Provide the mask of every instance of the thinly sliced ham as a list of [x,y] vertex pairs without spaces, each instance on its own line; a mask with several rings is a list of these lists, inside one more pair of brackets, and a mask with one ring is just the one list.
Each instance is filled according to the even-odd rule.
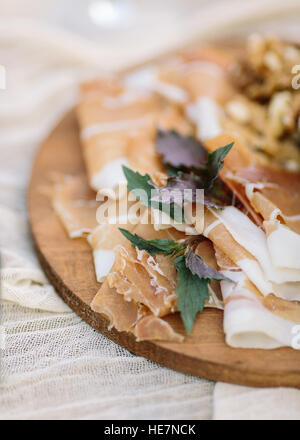
[[141,318],[137,323],[134,330],[134,333],[138,341],[149,340],[156,340],[174,342],[178,343],[183,342],[184,338],[182,335],[174,331],[170,324],[164,320],[153,315],[148,315]]
[[[176,283],[176,271],[171,259],[162,255],[152,256],[143,251],[134,248],[127,242],[115,248],[116,257],[114,265],[103,286],[104,291],[107,296],[107,286],[119,295],[125,303],[138,305],[138,318],[134,328],[134,333],[138,340],[161,340],[173,342],[182,342],[183,336],[175,332],[171,325],[161,318],[175,312],[177,308],[177,298],[175,293]],[[181,234],[175,230],[162,231],[158,233],[149,225],[138,225],[136,232],[148,239],[168,237],[173,239],[178,238]],[[209,241],[202,241],[197,248],[197,253],[203,258],[205,262],[213,267],[217,268],[213,247]],[[205,307],[215,307],[222,308],[222,300],[218,283],[212,282],[210,286],[210,298]],[[95,309],[95,304],[102,303],[103,299],[102,287],[92,302],[92,309],[101,312],[99,308]],[[115,310],[111,311],[116,322]],[[108,301],[109,306],[114,304]]]
[[173,342],[182,342],[184,337],[175,331],[170,324],[162,319],[152,315],[148,309],[140,306],[133,301],[127,302],[114,288],[110,288],[106,280],[91,303],[91,307],[95,312],[103,314],[109,321],[110,328],[114,328],[119,331],[133,332],[138,341],[149,340],[157,340]]
[[[179,342],[183,341],[183,336],[176,333],[169,324],[158,317],[171,311],[174,306],[174,295],[175,279],[173,271],[172,273],[173,277],[169,281],[160,274],[161,270],[157,264],[150,264],[147,271],[138,257],[137,252],[122,235],[123,239],[118,240],[118,245],[115,249],[116,255],[116,259],[113,267],[108,277],[91,304],[93,310],[111,317],[110,321],[113,326],[124,329],[123,321],[132,323],[132,306],[137,312],[137,318],[133,328],[128,327],[126,331],[133,331],[138,340],[161,340]],[[159,290],[157,276],[155,279],[155,274],[160,277],[160,282],[164,283],[164,289],[169,288],[169,295],[162,295],[163,289]],[[147,238],[153,231],[151,225],[145,225],[144,231]],[[168,262],[164,261],[163,267],[167,276],[170,276],[171,267],[169,262],[169,273],[166,268]],[[166,235],[174,238],[179,235],[176,230],[173,236],[169,230]],[[151,286],[151,279],[157,281],[157,287]],[[116,292],[119,298],[115,305],[115,296]],[[163,301],[166,296],[168,301]],[[154,233],[158,236],[163,234]],[[109,297],[111,291],[112,298]],[[125,313],[125,318],[121,315]],[[173,296],[173,305],[171,298]]]
[[[115,224],[104,223],[97,226],[89,236],[88,240],[93,250],[93,255],[97,281],[99,282],[103,282],[109,273],[115,262],[115,255],[114,251],[115,247],[127,241],[118,229],[125,226],[117,223]],[[125,227],[129,230],[133,231],[136,225],[132,224],[129,224]]]
[[[196,254],[200,256],[204,261],[207,264],[211,267],[217,270],[218,268],[215,252],[212,242],[208,240],[204,240],[198,244],[196,250],[195,249]],[[211,307],[221,309],[223,309],[223,304],[220,286],[220,283],[217,281],[212,279],[208,287],[210,296],[208,302],[207,300],[204,307]]]
[[272,220],[263,222],[264,230],[266,231],[267,239],[267,244],[274,267],[282,268],[283,267],[296,269],[300,269],[300,256],[299,252],[300,246],[300,235],[277,220]]
[[[235,142],[233,149],[226,158],[224,167],[221,172],[222,179],[227,183],[234,186],[242,197],[242,201],[246,207],[260,215],[261,219],[262,230],[257,229],[241,212],[233,211],[227,208],[220,215],[224,224],[237,242],[253,256],[257,259],[264,273],[266,281],[271,282],[273,286],[272,293],[281,297],[289,299],[299,299],[300,285],[300,199],[300,174],[284,171],[277,168],[266,167],[259,162],[254,154],[238,140],[228,135],[223,135],[210,140],[206,144],[210,151],[229,142]],[[248,265],[248,270],[254,274],[253,264],[248,261],[242,261]],[[261,291],[266,294],[267,283]]]
[[259,158],[237,138],[227,134],[223,134],[219,136],[206,141],[205,145],[209,151],[213,151],[220,147],[228,144],[234,141],[234,146],[226,158],[224,166],[220,173],[221,178],[240,196],[242,201],[250,211],[254,211],[260,215],[265,220],[271,220],[277,217],[290,228],[300,234],[300,174],[298,173],[284,171],[277,168],[273,168],[267,167],[261,164]]
[[119,293],[123,295],[126,301],[133,301],[141,303],[148,307],[155,316],[164,316],[170,312],[170,308],[166,303],[166,297],[170,295],[175,295],[175,293],[159,285],[148,273],[144,265],[137,261],[136,256],[136,251],[129,246],[120,246],[116,251],[116,261],[111,273],[108,276],[108,281],[110,286],[115,288]]
[[[177,279],[176,270],[170,258],[159,255],[153,256],[144,251],[133,248],[129,243],[115,248],[116,260],[114,267],[108,277],[109,285],[113,287],[129,301],[136,301],[148,307],[155,316],[165,316],[170,313],[174,313],[177,309],[177,297],[175,292]],[[172,239],[180,237],[180,232],[173,230],[161,231],[158,233],[149,225],[140,225],[134,230],[137,234],[148,240],[156,238],[170,238]],[[205,262],[216,269],[217,267],[213,248],[210,242],[204,241],[197,246],[197,254],[203,258]],[[222,308],[222,301],[218,282],[212,281],[209,287],[210,293],[210,298],[206,305],[208,307],[213,307]]]
[[142,132],[154,130],[154,123],[161,106],[159,99],[155,96],[149,94],[134,92],[124,87],[119,80],[101,80],[83,84],[81,88],[81,101],[77,109],[84,155],[90,184],[93,189],[106,191],[125,181],[121,165],[129,165],[127,154],[127,149],[132,138]]
[[[157,130],[155,129],[152,133],[146,132],[132,138],[128,150],[128,160],[131,168],[138,171],[143,175],[149,172],[152,176],[155,173],[164,173],[165,169],[162,163],[161,158],[158,153],[156,146],[156,142]],[[183,112],[178,106],[167,104],[162,109],[157,121],[157,128],[164,130],[170,130],[174,129],[183,135],[190,135],[194,132],[192,126],[188,121]]]
[[[175,292],[176,282],[176,272],[171,260],[167,257],[161,256],[152,256],[143,251],[133,248],[129,241],[128,242],[115,248],[116,259],[115,264],[108,278],[110,285],[116,288],[119,293],[124,295],[127,301],[136,301],[148,307],[155,316],[164,316],[175,311],[176,305],[176,296]],[[135,233],[147,240],[158,238],[168,238],[175,239],[179,237],[182,238],[184,235],[175,230],[160,231],[158,232],[153,229],[152,224],[140,224],[135,228]]]
[[[187,235],[203,235],[209,239],[199,243],[196,252],[212,267],[221,269],[225,275],[237,283],[222,282],[221,286],[213,279],[209,285],[210,298],[204,306],[221,308],[225,305],[224,328],[228,345],[240,347],[269,348],[293,345],[293,328],[300,323],[300,205],[300,176],[294,172],[283,171],[277,167],[266,166],[269,162],[242,143],[241,138],[248,144],[264,150],[264,130],[283,95],[275,97],[268,110],[257,103],[250,104],[241,96],[237,96],[228,74],[235,63],[235,55],[230,49],[202,48],[183,52],[156,65],[137,70],[123,78],[106,78],[84,83],[81,87],[81,101],[78,107],[78,115],[83,152],[90,186],[97,191],[103,202],[97,212],[97,225],[95,195],[76,178],[64,178],[54,186],[52,197],[54,207],[70,236],[75,237],[89,234],[88,240],[93,250],[97,280],[103,283],[91,305],[93,310],[106,316],[113,327],[120,331],[132,332],[138,340],[161,340],[181,343],[183,336],[177,333],[165,317],[177,311],[176,270],[170,258],[162,255],[151,256],[147,252],[133,247],[118,230],[120,226],[146,239],[165,238],[184,241]],[[234,145],[219,175],[243,205],[245,210],[229,207],[222,210],[205,209],[204,214],[190,223],[177,224],[168,214],[139,205],[133,196],[123,214],[118,211],[122,203],[134,194],[128,194],[122,166],[125,165],[144,174],[148,173],[159,187],[165,183],[166,172],[156,149],[156,129],[174,129],[184,135],[196,134],[211,152],[234,141]],[[275,132],[281,136],[288,121],[281,121],[281,114],[275,114]],[[268,148],[280,145],[281,137],[274,142],[269,141]],[[288,130],[295,128],[296,112],[291,120]],[[101,208],[108,208],[108,217],[103,217]],[[188,215],[193,208],[191,204],[184,207]],[[251,126],[256,126],[254,136],[251,130]],[[289,146],[283,141],[284,149]]]
[[235,265],[242,269],[249,279],[264,296],[272,294],[285,299],[292,300],[300,300],[300,295],[299,270],[291,268],[279,268],[274,266],[270,257],[266,236],[263,231],[259,229],[242,213],[234,208],[226,208],[221,212],[207,211],[205,218],[205,228],[204,235],[208,237]]
[[216,255],[218,264],[223,274],[229,277],[236,282],[235,284],[222,281],[221,286],[224,303],[224,330],[227,343],[233,347],[248,348],[259,348],[268,349],[277,348],[283,346],[293,346],[293,342],[294,334],[293,330],[300,322],[300,302],[295,301],[293,302],[279,298],[273,295],[263,296],[257,288],[249,280],[243,271],[237,266],[218,248],[216,248]]
[[109,286],[107,281],[105,281],[91,303],[91,307],[95,312],[103,314],[109,319],[110,326],[115,328],[119,331],[133,331],[135,325],[138,319],[138,305],[133,302],[126,302],[122,296],[117,293],[117,291]]
[[234,62],[234,58],[231,51],[224,50],[206,46],[180,54],[176,59],[172,59],[162,64],[159,74],[159,80],[165,84],[170,84],[185,91],[190,101],[196,101],[199,97],[204,96],[209,97],[219,102],[225,102],[233,95],[233,88],[227,74]]
[[107,199],[98,208],[96,217],[99,224],[96,227],[88,237],[88,240],[93,250],[94,262],[98,282],[103,282],[106,277],[109,273],[115,262],[115,255],[114,250],[116,246],[126,244],[127,241],[119,229],[124,228],[132,232],[143,217],[147,208],[141,205],[135,200],[130,200],[130,194],[126,191],[122,197],[117,200]]
[[66,230],[70,238],[75,238],[85,236],[93,231],[97,224],[96,217],[96,213],[99,203],[96,202],[96,195],[89,187],[84,175],[73,176],[56,176],[56,181],[52,186],[50,191],[52,204],[54,209]]

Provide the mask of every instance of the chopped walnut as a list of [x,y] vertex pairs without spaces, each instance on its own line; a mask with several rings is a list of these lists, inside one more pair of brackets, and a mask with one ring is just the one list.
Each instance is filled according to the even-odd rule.
[[293,125],[292,99],[292,94],[288,91],[282,91],[274,94],[271,99],[270,103],[268,107],[268,115],[267,136],[274,138],[278,138],[282,136],[286,130],[286,129],[290,129]]
[[300,51],[297,47],[287,44],[272,36],[265,37],[254,35],[249,38],[247,48],[244,56],[233,70],[233,81],[242,91],[252,99],[269,99],[275,92],[287,89],[291,89],[292,76],[291,69],[296,64],[300,64]]
[[272,36],[264,36],[254,35],[249,38],[246,51],[241,56],[236,65],[232,68],[231,77],[238,92],[225,106],[225,117],[222,124],[225,130],[237,134],[248,146],[261,155],[265,155],[266,161],[273,165],[282,167],[294,172],[298,172],[300,168],[300,91],[294,90],[292,86],[292,67],[300,63],[300,49],[296,46],[282,41]]

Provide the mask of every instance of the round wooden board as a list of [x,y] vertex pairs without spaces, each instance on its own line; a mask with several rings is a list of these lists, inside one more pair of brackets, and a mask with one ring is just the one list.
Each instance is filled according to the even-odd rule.
[[[66,174],[77,174],[85,171],[80,149],[78,129],[74,112],[70,112],[53,131],[41,147],[34,164],[28,194],[28,207],[31,228],[39,259],[49,279],[63,299],[75,312],[94,328],[115,342],[133,352],[172,369],[213,380],[245,385],[266,387],[281,386],[300,387],[300,352],[287,348],[272,350],[233,349],[225,344],[222,326],[222,312],[214,309],[207,309],[198,317],[191,335],[185,338],[185,343],[137,342],[132,334],[107,329],[108,322],[103,316],[92,311],[89,305],[100,286],[96,281],[90,247],[84,239],[70,240],[52,209],[49,199],[40,189],[49,183],[49,174],[54,171]],[[173,315],[168,318],[176,330],[183,331],[179,315]]]

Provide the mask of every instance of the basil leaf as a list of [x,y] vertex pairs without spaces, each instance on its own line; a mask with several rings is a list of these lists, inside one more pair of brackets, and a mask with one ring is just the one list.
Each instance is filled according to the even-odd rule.
[[[193,173],[188,174],[179,171],[176,176],[169,177],[165,186],[157,189],[155,200],[163,202],[164,204],[171,203],[180,203],[180,200],[190,202],[198,202],[202,203],[206,206],[220,209],[228,205],[232,205],[233,197],[232,199],[232,194],[224,183],[220,179],[216,179],[210,189],[204,189],[205,184],[201,178]],[[187,195],[185,190],[190,190],[187,201]],[[200,190],[203,189],[204,194],[196,190]]]
[[151,192],[155,187],[154,183],[153,183],[149,174],[142,175],[138,172],[135,172],[123,165],[123,171],[127,181],[128,190],[132,192],[136,195],[137,199],[145,206],[149,206],[151,198]]
[[198,312],[202,312],[204,307],[205,300],[210,298],[208,288],[209,280],[204,278],[199,278],[199,276],[192,273],[186,265],[185,258],[184,256],[180,256],[175,259],[174,264],[177,271],[177,280],[176,293],[178,298],[177,301],[177,307],[179,311],[187,333],[191,332],[195,320]]
[[224,164],[224,160],[226,156],[234,145],[233,141],[232,143],[229,144],[223,147],[221,147],[216,150],[212,153],[208,153],[208,159],[205,167],[206,179],[206,183],[207,187],[210,187],[214,181],[218,176],[219,171],[221,170]]
[[174,170],[185,168],[189,169],[194,167],[199,168],[205,165],[208,155],[203,145],[197,141],[197,139],[192,136],[184,136],[174,130],[166,131],[159,130],[157,133],[156,144],[158,152],[162,155],[163,163],[172,170],[172,174],[174,174]]
[[126,230],[119,227],[120,232],[130,241],[133,246],[138,248],[138,249],[147,251],[150,255],[162,254],[166,256],[170,256],[184,251],[184,246],[181,244],[174,241],[170,239],[162,239],[146,240],[136,234],[133,234]]
[[123,171],[127,181],[128,190],[134,193],[137,199],[145,206],[160,210],[170,216],[175,221],[180,224],[184,222],[184,211],[182,206],[175,203],[171,201],[170,203],[165,203],[157,196],[160,192],[160,188],[155,185],[151,178],[149,174],[142,175],[138,172],[133,171],[125,166],[123,166]]
[[198,275],[198,277],[208,279],[208,280],[213,279],[220,281],[224,280],[231,282],[233,281],[224,276],[219,272],[215,269],[205,263],[201,257],[194,253],[193,249],[189,249],[185,257],[186,266],[194,275]]

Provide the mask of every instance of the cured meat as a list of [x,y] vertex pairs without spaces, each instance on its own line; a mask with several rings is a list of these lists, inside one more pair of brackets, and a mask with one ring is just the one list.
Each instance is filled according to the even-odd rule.
[[184,338],[181,334],[175,332],[171,325],[162,319],[158,318],[153,315],[147,315],[139,320],[136,325],[134,331],[137,341],[150,340],[159,340],[163,341],[176,342],[178,343],[183,342]]
[[254,210],[261,215],[264,220],[271,220],[278,217],[292,229],[296,232],[300,230],[300,174],[263,166],[252,152],[236,138],[227,134],[223,134],[206,142],[206,146],[209,151],[213,151],[219,147],[234,142],[234,146],[226,158],[224,166],[220,173],[221,178],[231,187],[236,187],[238,192],[242,197],[242,203],[245,203],[249,210]]
[[142,206],[135,200],[131,201],[129,195],[126,191],[123,197],[116,200],[109,199],[100,205],[97,211],[97,218],[98,224],[88,237],[88,241],[92,248],[97,279],[99,282],[103,282],[114,264],[115,260],[115,255],[114,250],[116,246],[127,243],[127,241],[118,228],[124,228],[133,232],[147,208]]
[[[235,142],[234,146],[225,161],[225,165],[220,174],[222,178],[227,184],[235,186],[245,207],[253,213],[253,210],[261,216],[261,224],[267,235],[267,245],[273,265],[278,268],[280,274],[280,268],[295,270],[300,268],[300,174],[263,166],[256,160],[256,156],[247,149],[241,142],[229,135],[222,135],[217,138],[209,140],[206,144],[211,151],[226,142]],[[299,281],[292,273],[292,281]],[[294,292],[298,286],[294,286]]]
[[227,72],[234,61],[234,57],[230,51],[222,50],[211,47],[204,47],[194,50],[180,53],[175,57],[171,57],[162,62],[159,66],[150,66],[138,70],[128,75],[127,80],[131,86],[139,86],[139,89],[155,91],[165,97],[169,100],[182,105],[196,100],[201,96],[208,96],[221,102],[225,102],[232,95],[233,91],[231,83],[227,77]]
[[83,84],[81,88],[81,100],[77,110],[81,133],[83,152],[91,187],[96,190],[114,189],[115,186],[125,181],[121,165],[128,165],[127,148],[132,138],[140,133],[149,130],[153,132],[156,115],[160,108],[160,102],[156,97],[149,94],[136,92],[124,87],[121,82],[117,80],[104,79]]
[[70,238],[85,236],[90,233],[97,226],[96,216],[96,212],[99,204],[96,201],[96,195],[89,187],[86,181],[86,177],[82,175],[76,176],[60,176],[56,177],[56,182],[52,185],[50,193],[53,206],[54,209],[66,230]]
[[169,323],[151,314],[145,307],[141,309],[139,305],[133,301],[127,302],[122,295],[118,294],[114,288],[109,287],[108,283],[106,280],[94,298],[91,304],[91,308],[98,313],[105,315],[109,321],[111,329],[113,327],[119,331],[133,332],[138,341],[147,340],[160,340],[172,342],[183,342],[183,336],[175,332]]
[[[205,235],[195,250],[211,268],[219,269],[236,283],[210,281],[209,288],[210,297],[204,306],[224,308],[224,328],[227,344],[239,347],[269,348],[292,346],[293,326],[300,323],[300,178],[296,168],[300,158],[295,131],[299,129],[300,101],[294,92],[287,90],[287,72],[283,62],[287,52],[276,40],[250,41],[249,60],[244,59],[245,69],[232,50],[205,47],[182,52],[155,65],[145,67],[120,78],[106,78],[85,83],[81,86],[81,103],[77,106],[83,152],[90,186],[97,191],[102,202],[97,211],[98,225],[95,221],[96,204],[94,194],[75,180],[67,178],[56,185],[53,192],[54,207],[71,237],[86,235],[93,250],[97,280],[104,283],[91,304],[92,309],[107,316],[111,325],[120,331],[131,331],[138,340],[158,340],[180,343],[184,337],[175,331],[166,316],[177,312],[177,273],[170,257],[149,254],[132,246],[118,230],[122,227],[148,240],[163,238],[182,241],[193,235]],[[234,146],[226,158],[220,177],[242,204],[221,209],[204,209],[197,219],[192,218],[194,204],[183,207],[193,221],[178,224],[164,212],[143,206],[137,202],[133,193],[128,193],[122,165],[150,176],[159,187],[165,185],[167,172],[156,149],[157,129],[175,130],[184,135],[194,135],[205,144],[209,153],[234,141]],[[240,76],[235,85],[231,79],[239,68]],[[120,208],[126,200],[127,205],[124,213]]]
[[[133,331],[138,340],[164,340],[172,342],[179,342],[183,341],[183,336],[175,332],[170,324],[160,318],[176,311],[177,296],[175,292],[176,286],[176,271],[171,259],[162,255],[152,256],[131,246],[127,241],[115,247],[116,258],[114,265],[103,286],[94,299],[91,305],[93,310],[101,312],[104,306],[103,302],[108,294],[108,287],[115,293],[117,293],[124,303],[135,304],[138,308],[138,318]],[[144,225],[139,224],[135,231],[145,239],[162,238],[181,239],[183,234],[175,230],[155,231],[150,224]],[[209,241],[202,241],[197,248],[197,253],[212,267],[217,268],[213,247]],[[222,308],[222,302],[219,285],[213,281],[210,286],[210,298],[205,307],[215,307]],[[114,302],[108,300],[105,306],[113,308],[110,312],[117,326],[121,326],[118,321],[118,311],[114,307]],[[94,306],[100,303],[102,308]],[[109,315],[107,309],[105,315]]]
[[103,314],[107,317],[110,323],[110,326],[115,328],[119,331],[132,331],[137,321],[138,317],[138,307],[136,303],[132,302],[128,302],[124,301],[123,297],[117,293],[115,289],[113,289],[109,286],[107,281],[105,281],[91,303],[91,307],[95,312]]
[[[119,230],[119,228],[125,226],[118,223],[114,224],[104,223],[97,226],[89,236],[88,240],[93,250],[94,266],[95,266],[96,276],[98,282],[103,282],[109,273],[114,264],[115,260],[114,248],[119,245],[126,240]],[[133,231],[135,225],[130,224],[126,226],[128,229]]]
[[[175,311],[176,307],[176,296],[175,292],[176,282],[176,272],[173,264],[170,258],[160,255],[156,256],[152,256],[143,251],[133,248],[129,242],[123,245],[117,246],[115,250],[116,256],[116,261],[108,280],[111,287],[115,287],[120,294],[123,294],[127,301],[135,301],[144,305],[156,316],[164,316]],[[179,237],[182,238],[184,235],[175,230],[160,231],[158,232],[154,230],[151,224],[140,224],[135,228],[135,233],[147,240],[158,238],[168,238],[175,239]]]
[[243,270],[243,271],[260,292],[265,296],[271,294],[290,300],[300,300],[300,273],[298,269],[281,267],[275,267],[271,259],[267,241],[265,233],[257,227],[242,213],[235,208],[231,207],[224,209],[220,214],[212,211],[208,211],[205,216],[205,228],[204,235],[208,237],[236,265]]
[[277,297],[273,295],[263,296],[257,288],[249,280],[243,271],[237,266],[218,248],[216,248],[216,255],[218,264],[221,269],[223,274],[235,280],[235,284],[222,281],[221,286],[224,303],[224,330],[227,343],[233,347],[248,348],[261,348],[268,349],[277,348],[283,346],[293,346],[293,327],[300,324],[300,302],[296,301],[288,301]]
[[114,190],[119,185],[125,185],[125,179],[122,169],[123,164],[137,170],[142,173],[164,171],[158,157],[155,146],[156,128],[167,129],[175,128],[185,134],[192,133],[192,127],[185,117],[181,109],[150,91],[140,91],[127,86],[120,80],[102,79],[83,84],[81,88],[81,100],[77,110],[81,133],[83,153],[91,187],[110,197],[116,197]]

